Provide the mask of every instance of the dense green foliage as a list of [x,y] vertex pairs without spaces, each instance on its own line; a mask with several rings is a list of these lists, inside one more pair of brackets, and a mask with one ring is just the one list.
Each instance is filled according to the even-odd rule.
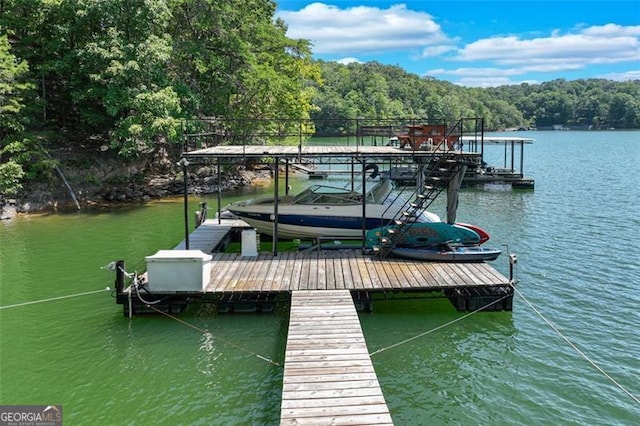
[[[22,180],[47,180],[55,163],[45,152],[56,148],[92,150],[99,155],[144,156],[160,143],[181,143],[184,125],[194,118],[288,118],[286,124],[278,123],[277,132],[287,133],[287,126],[297,129],[297,120],[313,118],[317,129],[321,131],[326,119],[332,119],[330,126],[340,126],[336,119],[408,117],[454,120],[464,117],[484,117],[487,129],[563,125],[598,128],[640,128],[640,81],[621,83],[603,80],[555,81],[538,85],[507,86],[489,89],[467,88],[405,72],[399,67],[375,63],[342,65],[334,62],[312,61],[309,41],[288,39],[285,22],[275,19],[275,3],[268,0],[0,0],[0,194],[16,193]],[[237,126],[247,125],[236,119]]]
[[363,64],[354,63],[343,65],[332,62],[321,62],[324,85],[319,87],[315,103],[320,108],[311,115],[318,122],[337,117],[354,119],[360,117],[412,117],[442,119],[452,122],[462,117],[484,117],[487,129],[502,129],[528,127],[549,128],[558,125],[577,129],[628,128],[640,128],[640,81],[626,82],[593,79],[572,81],[556,80],[538,85],[525,84],[485,89],[460,87],[450,83],[407,73],[397,66],[387,66],[374,62]]
[[[314,85],[319,78],[319,67],[313,63],[308,41],[288,39],[284,22],[274,20],[275,4],[267,0],[3,0],[0,5],[0,132],[2,163],[17,164],[23,168],[39,167],[48,162],[39,150],[63,147],[72,149],[102,148],[105,156],[115,152],[125,157],[144,155],[158,143],[182,142],[182,120],[199,117],[252,116],[284,116],[297,119],[308,119]],[[27,177],[34,175],[25,169]]]

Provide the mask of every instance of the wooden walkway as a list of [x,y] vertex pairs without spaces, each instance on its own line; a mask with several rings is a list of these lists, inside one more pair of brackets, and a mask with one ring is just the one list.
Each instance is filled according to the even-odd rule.
[[[200,250],[206,254],[210,254],[233,228],[251,228],[248,224],[242,220],[230,219],[222,219],[220,225],[217,219],[207,219],[189,235],[189,250]],[[172,250],[183,250],[187,247],[184,239],[177,245]]]
[[349,290],[324,291],[293,291],[289,327],[285,358],[281,412],[281,425],[294,425],[309,424],[316,425],[393,424],[391,417],[371,362],[355,308]]
[[363,255],[360,250],[327,250],[318,252],[284,252],[275,257],[269,253],[261,253],[256,257],[243,257],[238,253],[214,253],[211,265],[210,281],[204,292],[283,292],[299,290],[409,290],[441,289],[455,287],[505,286],[509,284],[509,280],[486,263],[440,263],[391,258],[380,260],[374,257]]

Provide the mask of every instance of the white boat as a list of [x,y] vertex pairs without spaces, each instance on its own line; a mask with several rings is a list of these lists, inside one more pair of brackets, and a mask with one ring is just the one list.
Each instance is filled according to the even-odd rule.
[[[278,203],[278,237],[282,239],[312,239],[323,237],[338,239],[343,238],[357,238],[362,236],[363,218],[363,196],[362,192],[322,185],[312,185],[297,195],[280,197]],[[366,193],[365,213],[367,230],[387,225],[393,220],[404,206],[404,202],[391,203],[388,199],[393,186],[390,180],[384,178]],[[230,204],[225,209],[246,222],[262,234],[273,235],[274,211],[274,197],[244,200]],[[429,212],[425,212],[415,220],[422,222],[441,222],[439,216]]]

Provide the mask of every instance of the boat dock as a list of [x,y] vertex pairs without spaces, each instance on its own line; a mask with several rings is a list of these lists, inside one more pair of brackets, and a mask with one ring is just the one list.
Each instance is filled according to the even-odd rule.
[[[365,254],[359,249],[282,252],[276,255],[262,251],[254,256],[216,251],[232,239],[232,235],[248,229],[244,221],[208,219],[190,234],[190,250],[184,250],[185,240],[172,250],[179,255],[166,265],[168,273],[200,261],[200,257],[183,258],[184,253],[197,253],[208,257],[205,276],[198,276],[196,286],[173,289],[155,287],[153,280],[145,284],[150,293],[164,301],[155,307],[171,313],[178,313],[186,307],[188,302],[199,300],[218,305],[218,312],[230,312],[271,310],[277,296],[290,296],[293,291],[308,290],[320,291],[333,290],[350,290],[359,309],[371,310],[373,295],[416,294],[441,291],[459,311],[472,311],[488,303],[487,310],[511,310],[513,294],[510,280],[487,263],[427,262],[402,258],[381,258]],[[150,313],[146,302],[134,294],[130,296],[124,288],[125,277],[121,277],[117,300],[123,306],[125,315]]]
[[346,290],[303,291],[292,292],[289,326],[286,348],[281,410],[281,425],[316,424],[393,424],[388,408],[371,361],[350,292]]
[[[202,278],[202,289],[155,291],[153,279],[144,285],[148,291],[142,294],[124,286],[124,262],[119,266],[116,280],[117,302],[123,305],[125,315],[165,312],[171,314],[180,313],[191,300],[217,305],[218,312],[241,312],[272,311],[276,294],[284,297],[290,312],[286,347],[282,390],[281,425],[306,424],[394,424],[371,361],[357,313],[358,309],[371,309],[375,294],[390,295],[400,293],[404,295],[438,291],[448,298],[458,311],[493,310],[512,310],[513,282],[486,263],[454,263],[424,262],[398,258],[380,258],[364,254],[360,249],[283,252],[277,255],[261,252],[254,256],[244,256],[240,253],[211,252],[234,233],[246,229],[246,223],[236,220],[208,219],[190,234],[191,250],[184,250],[185,240],[172,250],[180,254],[197,252],[207,257],[207,276]],[[197,256],[191,259],[175,257],[168,266],[168,274],[180,269],[179,277],[189,277],[182,267],[198,265]]]
[[[508,279],[487,263],[429,262],[388,256],[363,244],[358,248],[323,250],[319,240],[335,238],[324,235],[317,238],[318,248],[294,252],[277,252],[279,214],[278,203],[280,199],[277,166],[305,158],[349,160],[354,174],[357,166],[362,177],[362,212],[366,211],[365,179],[367,170],[378,161],[397,162],[408,160],[423,164],[435,164],[427,183],[415,191],[416,202],[406,202],[406,208],[393,219],[397,230],[426,210],[439,193],[446,189],[448,205],[447,223],[455,223],[457,191],[465,169],[478,154],[448,146],[448,141],[459,137],[448,136],[440,141],[441,150],[404,149],[391,146],[369,146],[361,144],[349,146],[223,145],[191,151],[184,157],[185,197],[185,240],[170,250],[160,250],[154,255],[146,257],[148,272],[133,278],[130,287],[124,288],[127,276],[123,260],[116,263],[116,303],[123,305],[124,314],[130,316],[149,313],[180,314],[191,302],[213,305],[217,312],[272,312],[276,304],[286,305],[289,312],[289,325],[285,354],[280,424],[393,424],[392,419],[369,355],[357,311],[372,310],[373,303],[380,298],[417,297],[427,293],[448,299],[458,312],[493,311],[511,311],[514,291],[513,273]],[[257,250],[256,230],[243,221],[218,219],[206,220],[188,235],[187,204],[187,167],[190,161],[216,161],[219,181],[222,165],[250,160],[261,161],[266,157],[274,166],[274,207],[268,221],[272,223],[274,244],[272,253]],[[229,242],[237,240],[241,235],[242,253],[224,252]],[[463,119],[452,128],[462,132]],[[515,264],[515,256],[509,256],[510,265]],[[362,213],[362,230],[366,218]]]

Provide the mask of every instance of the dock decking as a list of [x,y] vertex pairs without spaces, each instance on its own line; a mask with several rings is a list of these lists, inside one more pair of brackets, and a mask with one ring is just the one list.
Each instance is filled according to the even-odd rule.
[[296,291],[292,293],[289,327],[285,357],[281,413],[281,425],[314,424],[318,425],[393,424],[390,414],[373,368],[350,292],[346,290],[320,291]]
[[[509,286],[509,279],[486,263],[467,263],[423,262],[409,259],[389,258],[381,260],[374,256],[363,255],[361,250],[331,250],[292,252],[281,252],[276,256],[265,251],[254,257],[243,256],[239,253],[211,253],[233,227],[249,228],[245,222],[238,220],[222,220],[220,225],[217,220],[209,219],[193,231],[190,238],[190,249],[212,254],[210,279],[204,290],[205,293],[238,293],[287,292],[298,290],[334,290],[338,289],[370,291],[399,290],[440,290],[448,288],[497,286]],[[185,244],[183,240],[175,249],[184,249]]]
[[319,251],[317,252],[284,252],[275,257],[269,253],[261,253],[256,257],[243,257],[238,253],[213,253],[210,281],[204,292],[213,293],[257,292],[285,292],[299,290],[362,290],[366,291],[385,290],[435,290],[456,287],[504,286],[509,284],[509,280],[486,263],[449,263],[423,262],[406,259],[392,258],[382,260],[362,254],[360,250]]
[[[200,250],[205,253],[211,253],[219,246],[222,241],[233,228],[251,228],[248,224],[242,220],[230,219],[222,219],[219,224],[217,219],[208,219],[189,234],[189,250]],[[173,250],[182,250],[186,249],[186,240],[182,240]]]

